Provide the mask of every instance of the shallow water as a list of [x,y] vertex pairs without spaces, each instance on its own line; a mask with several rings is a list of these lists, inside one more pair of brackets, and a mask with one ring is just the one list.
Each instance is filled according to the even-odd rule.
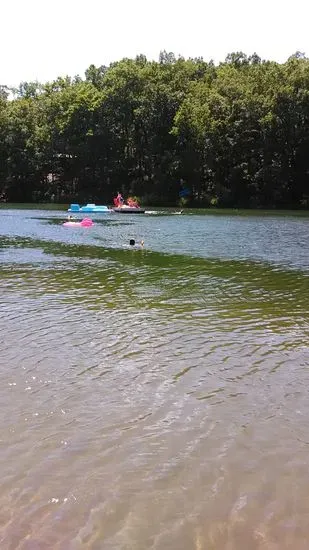
[[[35,210],[0,210],[0,268],[1,282],[0,321],[0,546],[1,550],[189,550],[308,549],[309,417],[309,219],[296,217],[173,215],[163,214],[139,216],[101,215],[93,228],[63,228],[64,213]],[[145,241],[144,248],[128,246],[131,238]]]

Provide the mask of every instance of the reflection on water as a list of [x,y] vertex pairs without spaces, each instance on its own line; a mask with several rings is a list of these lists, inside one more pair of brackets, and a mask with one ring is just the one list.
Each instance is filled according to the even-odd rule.
[[[0,372],[0,471],[0,548],[4,550],[196,549],[200,550],[307,549],[308,509],[307,500],[308,471],[309,303],[307,220],[287,219],[221,219],[200,216],[150,217],[137,220],[99,220],[91,233],[69,234],[61,225],[61,214],[50,220],[47,213],[11,213],[0,220],[1,267],[0,336],[1,367]],[[145,250],[131,250],[127,245],[129,237],[145,238]],[[219,239],[217,248],[204,243],[203,231],[207,225],[208,240]],[[153,235],[160,232],[160,248]],[[275,231],[278,251],[271,231]]]

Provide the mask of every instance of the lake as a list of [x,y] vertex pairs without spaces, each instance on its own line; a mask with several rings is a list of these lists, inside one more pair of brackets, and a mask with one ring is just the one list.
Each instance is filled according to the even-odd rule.
[[[112,214],[92,216],[96,224],[91,228],[64,228],[65,211],[0,209],[0,273],[1,277],[0,326],[0,546],[1,550],[308,550],[309,496],[309,218],[290,215],[206,215],[190,211],[178,216],[167,210],[139,216]],[[135,239],[138,246],[130,247],[129,239]]]

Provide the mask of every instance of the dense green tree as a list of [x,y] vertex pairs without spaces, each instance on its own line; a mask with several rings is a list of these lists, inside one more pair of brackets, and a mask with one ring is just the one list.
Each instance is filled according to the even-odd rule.
[[18,88],[10,90],[4,85],[0,86],[0,200],[25,201],[55,201],[88,200],[110,202],[116,190],[139,196],[146,204],[176,204],[183,186],[191,191],[186,200],[192,204],[257,207],[309,207],[308,177],[309,173],[309,60],[302,52],[296,52],[283,64],[263,60],[255,53],[249,56],[242,52],[232,52],[217,67],[211,60],[208,64],[202,58],[186,59],[171,52],[161,51],[158,62],[150,61],[143,55],[98,67],[90,64],[83,77],[60,77],[51,83],[22,82]]

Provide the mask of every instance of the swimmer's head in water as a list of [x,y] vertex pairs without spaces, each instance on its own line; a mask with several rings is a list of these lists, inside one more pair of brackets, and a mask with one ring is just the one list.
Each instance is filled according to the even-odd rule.
[[[130,246],[134,246],[136,245],[136,241],[134,239],[130,239],[129,242]],[[142,248],[144,245],[144,240],[141,240],[140,243],[138,243]]]

